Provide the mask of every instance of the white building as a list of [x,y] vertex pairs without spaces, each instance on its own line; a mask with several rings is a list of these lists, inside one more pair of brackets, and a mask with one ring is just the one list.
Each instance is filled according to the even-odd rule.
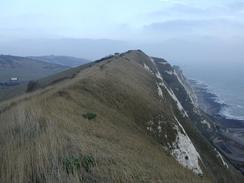
[[16,77],[12,77],[11,79],[10,77],[10,81],[18,81],[18,78]]

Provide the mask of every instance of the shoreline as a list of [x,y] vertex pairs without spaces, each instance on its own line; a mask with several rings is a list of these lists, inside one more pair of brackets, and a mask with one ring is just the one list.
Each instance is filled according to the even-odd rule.
[[205,84],[201,83],[196,80],[192,79],[189,80],[189,81],[197,97],[199,106],[203,111],[213,117],[219,124],[220,125],[226,128],[244,128],[244,120],[242,119],[236,119],[234,116],[226,114],[227,109],[230,107],[229,105],[224,103],[225,102],[220,101],[218,96],[209,90],[208,86]]

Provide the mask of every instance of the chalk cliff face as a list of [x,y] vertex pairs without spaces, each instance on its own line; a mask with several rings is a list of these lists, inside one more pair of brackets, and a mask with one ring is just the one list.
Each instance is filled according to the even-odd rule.
[[187,81],[178,68],[173,67],[165,60],[148,56],[139,50],[134,50],[104,58],[95,62],[37,81],[36,87],[28,93],[0,106],[0,158],[0,182],[148,182],[243,182],[243,177],[229,165],[219,153],[202,134],[209,132],[214,128],[211,118],[198,108],[196,98]]

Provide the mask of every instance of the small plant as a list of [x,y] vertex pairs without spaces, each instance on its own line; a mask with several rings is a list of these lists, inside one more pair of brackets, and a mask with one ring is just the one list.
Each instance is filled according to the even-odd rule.
[[88,172],[90,172],[91,168],[95,166],[95,160],[93,156],[91,155],[85,155],[84,157],[83,155],[82,162],[82,167]]
[[69,156],[71,157],[66,157],[63,161],[63,165],[65,169],[68,174],[74,174],[75,171],[79,171],[81,167],[81,158],[79,157]]
[[91,112],[87,112],[89,113],[83,114],[83,116],[84,118],[90,120],[95,119],[97,117],[96,113]]
[[96,166],[95,165],[95,160],[93,156],[91,155],[83,155],[85,156],[81,156],[77,157],[73,156],[66,157],[63,161],[63,166],[67,173],[68,174],[74,174],[74,172],[78,171],[78,173],[81,169],[81,167],[85,169],[86,172],[90,172],[92,167]]

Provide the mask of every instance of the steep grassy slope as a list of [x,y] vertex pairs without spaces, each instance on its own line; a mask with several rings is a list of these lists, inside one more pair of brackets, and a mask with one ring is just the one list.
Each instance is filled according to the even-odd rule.
[[[193,141],[199,152],[202,160],[198,159],[203,175],[199,176],[193,173],[189,167],[185,168],[176,161],[170,153],[174,143],[179,138],[177,128],[182,135],[184,130],[177,123],[178,119],[190,135],[200,139],[202,138],[190,124],[191,120],[179,109],[168,91],[163,86],[157,74],[157,68],[149,57],[140,51],[131,51],[124,54],[103,60],[85,67],[80,71],[71,72],[72,77],[62,77],[56,76],[52,79],[46,79],[42,86],[34,92],[2,104],[0,110],[0,182],[26,183],[31,182],[154,182],[187,182],[242,182],[242,177],[225,168],[217,158],[210,152],[202,153],[206,143],[205,140]],[[89,112],[96,113],[96,118],[89,120],[83,116]],[[214,160],[211,165],[205,162],[211,156]],[[213,174],[224,172],[221,179]],[[212,164],[216,170],[212,172]],[[202,145],[196,144],[201,141]]]

